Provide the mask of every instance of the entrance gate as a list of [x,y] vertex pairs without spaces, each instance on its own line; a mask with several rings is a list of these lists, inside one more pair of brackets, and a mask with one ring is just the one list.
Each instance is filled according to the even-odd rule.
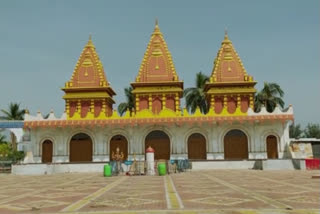
[[246,134],[240,130],[236,129],[234,130],[232,130],[227,133],[224,138],[224,153],[225,159],[248,159],[248,142]]
[[188,159],[202,160],[206,160],[206,140],[204,136],[198,133],[193,133],[188,139]]
[[82,133],[80,133],[73,136],[70,142],[70,162],[91,162],[92,160],[93,147],[91,138],[86,134]]
[[150,145],[155,151],[155,160],[163,159],[165,160],[169,160],[170,158],[170,140],[168,135],[162,131],[158,131],[157,129],[157,131],[153,131],[148,134],[145,140],[145,149],[147,149]]
[[42,144],[42,163],[50,163],[52,162],[53,150],[53,144],[51,140],[45,140]]
[[269,136],[268,136],[266,141],[267,145],[267,155],[268,159],[277,159],[278,157],[277,140],[277,138],[275,136],[271,135]]

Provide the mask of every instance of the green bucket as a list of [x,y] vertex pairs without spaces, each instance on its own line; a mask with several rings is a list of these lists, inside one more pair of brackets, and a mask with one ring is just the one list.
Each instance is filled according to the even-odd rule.
[[111,166],[109,164],[105,164],[107,165],[104,165],[104,176],[107,177],[111,177],[112,173]]
[[158,166],[158,171],[160,176],[166,175],[166,164],[164,163],[159,163]]

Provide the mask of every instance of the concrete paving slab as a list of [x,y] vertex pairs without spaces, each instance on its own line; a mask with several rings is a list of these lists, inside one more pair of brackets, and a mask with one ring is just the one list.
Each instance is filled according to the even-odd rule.
[[191,213],[254,214],[280,213],[291,214],[320,213],[320,183],[318,179],[312,179],[312,175],[319,174],[319,171],[272,170],[265,171],[255,170],[215,170],[197,171],[174,174],[163,176],[122,176],[105,178],[99,173],[74,173],[24,176],[20,175],[0,175],[0,214],[25,214],[54,213],[75,214],[90,213],[94,214],[115,213]]

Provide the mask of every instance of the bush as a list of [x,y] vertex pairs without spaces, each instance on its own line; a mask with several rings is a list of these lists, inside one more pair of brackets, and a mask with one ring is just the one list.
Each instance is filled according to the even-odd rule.
[[5,143],[1,143],[3,144],[0,144],[0,160],[6,160],[10,157],[9,156],[11,149],[9,145]]
[[18,161],[23,160],[24,156],[25,156],[24,152],[20,151],[13,151],[12,147],[8,144],[0,144],[0,161],[10,161],[14,162],[14,163]]
[[23,151],[12,151],[9,156],[9,159],[14,162],[20,161],[23,160],[25,155]]

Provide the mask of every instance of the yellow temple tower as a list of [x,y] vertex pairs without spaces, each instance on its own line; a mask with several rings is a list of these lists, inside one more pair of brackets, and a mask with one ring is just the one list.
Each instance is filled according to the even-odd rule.
[[96,51],[95,47],[90,36],[88,41],[83,50],[78,60],[70,80],[65,83],[65,87],[61,89],[66,93],[63,97],[65,100],[65,110],[67,115],[67,119],[85,119],[106,118],[112,115],[114,101],[112,97],[116,94],[115,93],[109,84],[105,75],[103,66]]
[[159,28],[157,20],[156,21],[155,27],[143,58],[142,63],[137,76],[135,82],[131,83],[135,100],[135,108],[137,116],[142,111],[149,111],[156,115],[164,109],[171,110],[177,114],[175,115],[180,115],[180,99],[183,95],[183,82],[180,81],[175,69],[172,58],[162,33]]
[[246,113],[249,107],[253,109],[254,107],[254,95],[256,91],[254,87],[256,83],[253,79],[253,77],[247,74],[242,62],[232,44],[231,40],[229,40],[227,32],[225,32],[225,36],[214,62],[213,70],[210,79],[209,83],[206,84],[205,89],[207,100],[210,106],[209,114],[218,114],[227,115],[231,114],[236,115],[242,115]]

